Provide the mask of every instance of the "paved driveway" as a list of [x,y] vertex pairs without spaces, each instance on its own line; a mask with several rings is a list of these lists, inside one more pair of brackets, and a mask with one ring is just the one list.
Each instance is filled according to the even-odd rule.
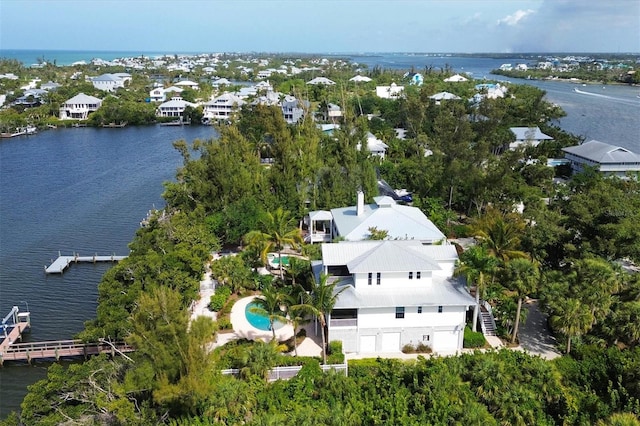
[[524,305],[529,309],[527,321],[520,327],[519,336],[520,346],[528,352],[534,355],[539,355],[543,358],[548,359],[552,359],[561,355],[556,348],[556,340],[551,333],[548,327],[546,315],[540,311],[537,301],[533,300]]

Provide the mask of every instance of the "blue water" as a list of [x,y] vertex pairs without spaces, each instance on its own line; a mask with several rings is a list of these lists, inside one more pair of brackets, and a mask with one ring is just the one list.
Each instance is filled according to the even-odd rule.
[[[196,126],[175,127],[150,126],[138,128],[106,129],[83,128],[48,130],[35,135],[0,140],[0,318],[7,314],[13,305],[31,311],[32,331],[25,336],[27,341],[56,340],[68,339],[83,329],[85,321],[95,316],[98,281],[111,264],[74,264],[62,275],[44,275],[44,267],[57,257],[59,250],[64,254],[128,254],[127,246],[149,208],[165,206],[161,197],[163,181],[174,180],[176,168],[181,165],[181,156],[172,146],[174,140],[208,139],[216,136],[212,127]],[[48,363],[37,363],[35,367],[0,367],[0,418],[17,409],[29,385],[45,375]]]
[[[254,327],[260,330],[265,331],[271,331],[270,323],[268,316],[257,313],[251,312],[251,308],[258,306],[253,302],[246,305],[245,311],[245,315],[248,322]],[[277,330],[285,325],[281,322],[276,320],[274,323],[274,329]]]

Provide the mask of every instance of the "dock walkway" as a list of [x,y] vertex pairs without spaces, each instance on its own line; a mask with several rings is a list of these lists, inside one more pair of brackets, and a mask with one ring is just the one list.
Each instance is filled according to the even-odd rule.
[[45,266],[45,272],[48,274],[61,274],[71,263],[85,263],[108,262],[117,262],[126,258],[128,256],[120,256],[112,255],[100,256],[96,255],[90,256],[81,256],[77,253],[71,256],[63,256],[59,254],[58,258],[48,267]]
[[58,360],[62,357],[77,357],[81,356],[86,357],[103,353],[108,353],[112,355],[133,352],[133,348],[123,343],[119,343],[113,344],[105,341],[94,343],[86,343],[79,340],[63,340],[59,341],[50,341],[23,343],[11,343],[4,345],[0,348],[0,366],[6,361],[25,361],[30,362],[37,359],[53,359]]

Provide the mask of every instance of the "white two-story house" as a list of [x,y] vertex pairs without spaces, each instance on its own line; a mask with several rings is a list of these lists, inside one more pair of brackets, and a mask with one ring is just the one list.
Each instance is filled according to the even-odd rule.
[[475,305],[475,301],[467,291],[463,283],[451,278],[458,256],[454,245],[435,245],[425,244],[417,240],[386,240],[331,243],[322,245],[322,272],[329,275],[329,283],[338,280],[336,291],[340,291],[334,308],[328,319],[329,340],[341,340],[345,353],[399,353],[406,344],[416,345],[420,343],[430,346],[434,352],[443,353],[455,352],[462,349],[467,310]]
[[562,148],[565,154],[565,158],[570,162],[571,168],[574,173],[578,173],[582,171],[585,166],[595,167],[600,173],[621,177],[625,177],[628,172],[640,172],[640,154],[635,153],[623,147],[612,145],[595,140],[591,140],[580,145]]
[[222,119],[226,120],[230,118],[234,112],[236,112],[246,103],[241,98],[231,93],[225,93],[204,104],[203,115],[203,119],[208,120],[218,120]]
[[72,119],[81,120],[86,120],[89,114],[97,110],[102,105],[102,100],[98,98],[81,93],[66,101],[59,109],[59,118],[62,120]]
[[184,110],[187,106],[194,108],[198,106],[193,103],[189,102],[185,100],[180,97],[174,97],[170,100],[159,105],[155,114],[160,117],[183,117]]

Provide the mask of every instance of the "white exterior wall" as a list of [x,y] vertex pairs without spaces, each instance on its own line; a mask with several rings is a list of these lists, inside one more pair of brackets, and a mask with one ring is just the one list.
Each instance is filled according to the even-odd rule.
[[405,318],[400,319],[396,318],[396,306],[391,307],[373,308],[360,308],[358,311],[358,328],[378,328],[382,329],[392,327],[454,327],[465,322],[465,307],[459,306],[443,306],[443,313],[438,313],[438,306],[423,306],[421,314],[417,314],[418,306],[405,306]]
[[355,286],[359,292],[364,292],[371,288],[371,291],[376,292],[381,289],[397,289],[401,288],[412,289],[418,288],[431,283],[431,271],[421,271],[421,278],[417,280],[417,271],[413,271],[413,279],[408,279],[408,272],[381,272],[381,278],[380,285],[377,284],[377,272],[372,272],[372,284],[368,286],[368,273],[353,274]]

